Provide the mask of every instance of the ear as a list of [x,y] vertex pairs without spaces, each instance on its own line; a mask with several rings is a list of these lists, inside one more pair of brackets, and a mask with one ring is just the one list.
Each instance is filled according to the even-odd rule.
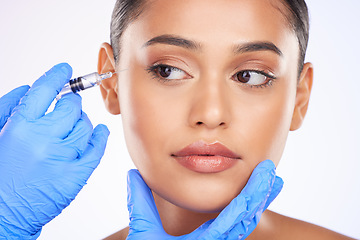
[[[115,74],[110,78],[103,80],[100,86],[100,90],[106,107],[110,113],[115,115],[120,114],[120,107],[118,99],[118,81],[117,74]],[[116,67],[115,66],[115,62],[113,54],[113,50],[110,44],[106,43],[103,43],[100,48],[99,52],[98,61],[98,73],[100,74],[108,72],[115,72]]]
[[291,124],[290,129],[292,131],[297,130],[301,126],[307,111],[310,96],[313,82],[313,65],[310,63],[305,63],[304,66],[300,76],[299,82],[297,86],[295,105]]

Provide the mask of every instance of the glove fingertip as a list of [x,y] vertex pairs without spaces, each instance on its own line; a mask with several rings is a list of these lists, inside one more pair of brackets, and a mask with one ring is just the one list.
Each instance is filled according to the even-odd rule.
[[[270,160],[266,160],[261,162],[255,167],[248,181],[248,185],[249,184],[256,186],[262,183],[263,182],[267,182],[267,178],[268,180],[270,176],[271,180],[272,178],[271,183],[275,177],[275,167],[274,163]],[[252,189],[251,187],[248,188]]]
[[13,90],[15,94],[19,96],[20,98],[25,95],[30,88],[30,86],[28,85],[25,85],[21,86]]
[[277,176],[276,177],[272,188],[275,190],[279,192],[282,190],[284,182],[282,178]]
[[71,66],[68,63],[64,62],[65,63],[61,63],[54,66],[54,68],[58,68],[65,74],[67,78],[71,78],[72,74],[72,70],[73,71]]
[[64,84],[68,82],[72,75],[72,67],[67,63],[60,63],[56,65],[55,65],[49,70],[32,85],[32,88],[37,87],[41,85],[46,85],[50,88],[47,90],[53,90],[60,91]]
[[153,195],[151,190],[145,182],[141,175],[139,171],[135,169],[128,170],[127,197],[127,205],[129,214],[130,222],[130,228],[133,229],[139,228],[144,229],[157,229],[157,230],[165,233],[162,229],[162,225],[161,221],[155,202]]
[[106,146],[108,138],[107,132],[102,129],[104,128],[97,126],[96,126],[93,131],[92,135],[89,141],[89,143],[93,146],[94,150],[97,149],[97,152],[102,156],[104,153]]
[[273,161],[269,159],[268,159],[264,161],[259,164],[260,166],[265,168],[267,169],[272,169],[270,170],[275,169],[276,169],[276,167]]
[[[150,194],[148,197],[150,197],[151,194],[151,191],[149,187],[148,187],[140,173],[137,169],[132,169],[128,171],[127,179],[128,193],[128,197],[130,196],[133,196],[141,192],[144,197],[145,197],[144,193],[146,193]],[[138,201],[140,200],[138,199],[132,199]],[[128,202],[130,199],[128,198]]]
[[100,162],[100,161],[104,154],[106,146],[107,140],[107,135],[102,133],[101,128],[97,127],[93,130],[93,131],[89,141],[88,142],[88,147],[83,154],[81,158],[83,160],[80,162],[90,162],[96,167]]
[[142,180],[142,176],[141,176],[139,171],[136,169],[130,169],[127,174],[127,178],[128,184],[129,185],[131,184],[129,183],[136,182],[134,181],[139,182],[139,180]]
[[95,133],[95,131],[100,133],[101,132],[104,136],[108,137],[110,134],[110,132],[107,126],[103,124],[99,124],[95,127],[94,131]]
[[[16,99],[17,102],[26,94],[30,87],[31,86],[25,85],[18,87],[5,94],[5,95],[1,97],[2,102],[7,101],[10,99]],[[7,102],[5,103],[8,104]]]
[[108,129],[105,125],[100,124],[96,126],[93,131],[92,136],[90,141],[95,144],[95,142],[97,146],[98,145],[103,146],[104,149],[106,146],[109,134],[109,130]]
[[275,184],[280,186],[281,184],[281,187],[284,183],[284,182],[282,178],[278,176],[277,175],[275,181],[274,186]]
[[7,120],[13,112],[17,107],[20,101],[25,94],[26,94],[30,87],[28,85],[24,85],[16,88],[11,91],[0,98],[0,131],[7,121]]
[[267,160],[260,162],[254,169],[251,177],[254,177],[258,175],[266,175],[270,173],[274,175],[275,175],[275,168],[276,168],[274,163],[270,160]]
[[138,169],[131,169],[128,171],[128,175],[131,174],[131,175],[136,174],[140,174]]

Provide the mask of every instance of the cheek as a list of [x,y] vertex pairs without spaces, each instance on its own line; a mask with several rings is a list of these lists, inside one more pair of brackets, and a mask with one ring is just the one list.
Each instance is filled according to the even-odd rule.
[[253,167],[265,159],[270,159],[277,165],[280,161],[288,134],[290,127],[294,106],[295,94],[294,87],[289,84],[282,84],[284,85],[275,86],[277,89],[262,97],[244,99],[238,109],[240,109],[236,114],[237,123],[236,124],[235,130],[243,146],[241,148],[246,151],[246,158]]
[[145,179],[149,176],[154,175],[158,168],[167,167],[159,163],[164,157],[164,151],[168,142],[169,137],[177,129],[177,121],[175,123],[171,109],[174,109],[169,101],[164,101],[167,97],[160,93],[156,85],[155,80],[148,76],[147,71],[139,71],[138,67],[135,71],[129,71],[128,79],[126,83],[122,84],[123,89],[120,100],[121,109],[121,113],[123,121],[125,137],[128,149],[131,157],[137,167]]

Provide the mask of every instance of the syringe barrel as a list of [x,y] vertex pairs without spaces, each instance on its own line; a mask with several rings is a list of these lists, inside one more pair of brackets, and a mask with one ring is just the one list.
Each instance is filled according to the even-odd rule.
[[69,83],[65,84],[63,88],[57,96],[56,98],[59,99],[64,95],[72,92],[74,93],[90,88],[99,84],[100,84],[101,80],[101,79],[100,75],[96,72],[89,74],[73,79],[70,80]]
[[[84,90],[92,87],[96,85],[100,84],[101,80],[101,79],[100,75],[96,72],[89,74],[80,77],[76,79],[78,82],[78,86],[74,86],[74,88],[79,89],[81,89],[77,91],[79,91]],[[70,83],[69,81],[70,85],[73,85]]]

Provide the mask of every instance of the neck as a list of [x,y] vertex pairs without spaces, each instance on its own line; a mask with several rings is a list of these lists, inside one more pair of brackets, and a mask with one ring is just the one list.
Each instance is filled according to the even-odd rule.
[[219,213],[201,213],[188,210],[177,206],[169,202],[158,195],[154,191],[153,193],[154,198],[163,226],[164,230],[169,234],[175,236],[179,236],[190,233],[207,221],[213,219],[217,217]]

